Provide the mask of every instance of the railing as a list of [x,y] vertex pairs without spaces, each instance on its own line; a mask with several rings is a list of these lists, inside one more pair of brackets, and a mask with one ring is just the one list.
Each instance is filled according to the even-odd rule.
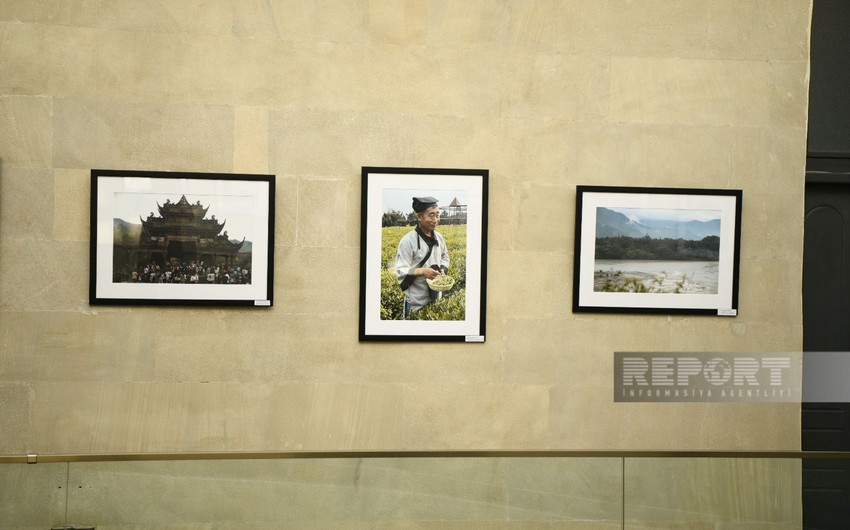
[[801,461],[809,459],[848,459],[850,453],[787,451],[694,451],[462,450],[458,451],[300,451],[0,455],[0,529],[90,527],[210,529],[291,528],[481,528],[569,528],[703,528],[726,524],[739,528],[801,528]]

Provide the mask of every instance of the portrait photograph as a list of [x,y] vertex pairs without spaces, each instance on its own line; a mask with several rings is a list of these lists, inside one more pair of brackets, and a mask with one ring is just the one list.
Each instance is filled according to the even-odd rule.
[[272,302],[271,283],[273,275],[272,249],[274,180],[273,175],[255,175],[92,170],[92,218],[90,300],[92,304],[185,305],[231,305],[270,306]]
[[420,340],[484,342],[485,293],[487,170],[387,168],[363,168],[362,182],[360,340]]
[[737,314],[741,205],[741,190],[600,187],[578,186],[577,191],[576,240],[574,282],[574,311],[716,314],[732,317]]

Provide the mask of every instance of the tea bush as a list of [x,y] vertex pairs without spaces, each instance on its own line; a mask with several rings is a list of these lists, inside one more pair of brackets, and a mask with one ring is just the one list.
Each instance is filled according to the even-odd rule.
[[[410,319],[441,320],[465,320],[466,252],[466,225],[447,225],[438,227],[437,231],[441,233],[446,241],[450,262],[448,273],[455,281],[453,288],[443,293],[442,298],[409,316]],[[410,226],[402,227],[382,227],[381,258],[381,320],[401,320],[403,313],[403,293],[399,287],[394,267],[398,244],[402,237],[414,228]]]

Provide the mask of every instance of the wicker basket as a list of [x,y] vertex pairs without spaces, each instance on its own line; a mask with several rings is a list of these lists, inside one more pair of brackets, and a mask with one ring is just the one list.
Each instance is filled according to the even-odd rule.
[[449,276],[440,276],[439,278],[444,281],[449,279],[449,283],[439,285],[435,285],[436,279],[425,279],[431,289],[435,291],[442,292],[448,291],[453,287],[454,283],[454,279]]

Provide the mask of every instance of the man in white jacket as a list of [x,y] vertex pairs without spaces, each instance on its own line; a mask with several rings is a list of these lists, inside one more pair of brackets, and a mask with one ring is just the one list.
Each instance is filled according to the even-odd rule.
[[400,287],[405,294],[405,318],[411,312],[417,311],[440,297],[442,293],[431,291],[425,280],[447,274],[450,261],[445,240],[436,229],[440,220],[440,210],[436,199],[432,197],[414,197],[412,205],[418,221],[416,228],[404,236],[399,243],[395,266]]

